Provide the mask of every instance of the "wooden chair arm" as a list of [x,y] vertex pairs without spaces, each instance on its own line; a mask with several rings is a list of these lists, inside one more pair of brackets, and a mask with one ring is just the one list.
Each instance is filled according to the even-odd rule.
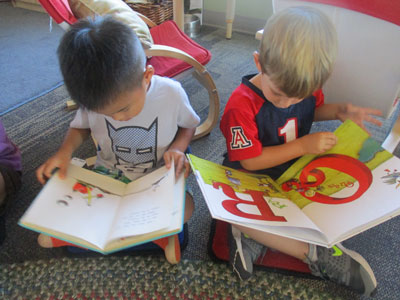
[[173,47],[162,45],[154,45],[150,48],[145,50],[146,55],[150,57],[155,56],[159,56],[175,58],[183,61],[191,65],[195,70],[195,77],[207,90],[209,94],[209,110],[207,118],[204,122],[197,127],[193,140],[195,140],[206,135],[210,133],[217,123],[219,118],[219,114],[220,102],[218,93],[214,82],[211,76],[204,66],[191,56],[184,52],[180,50]]
[[147,17],[144,15],[136,11],[134,12],[146,23],[149,28],[151,28],[157,26],[157,24],[155,23]]
[[182,60],[193,66],[194,68],[200,72],[203,72],[206,68],[201,64],[198,61],[188,54],[179,49],[170,46],[162,45],[152,45],[149,49],[145,49],[145,52],[147,56],[161,56],[174,58]]

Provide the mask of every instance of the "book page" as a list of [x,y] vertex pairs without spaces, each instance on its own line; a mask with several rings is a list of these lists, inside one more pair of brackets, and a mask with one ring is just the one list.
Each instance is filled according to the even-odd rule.
[[[368,189],[358,198],[348,202],[333,204],[329,204],[313,202],[302,209],[313,221],[314,221],[329,238],[329,243],[335,243],[344,239],[348,238],[352,235],[359,233],[390,218],[400,214],[400,159],[394,157],[375,168],[372,172],[372,179],[371,184]],[[357,181],[353,186],[342,190],[329,196],[336,199],[344,199],[354,194],[360,187]]]
[[[111,226],[119,204],[120,197],[109,194],[95,187],[86,184],[72,177],[82,169],[75,166],[71,166],[67,173],[68,177],[62,181],[56,173],[43,188],[19,222],[25,226],[33,229],[37,226],[50,229],[68,235],[74,236],[87,241],[101,248],[105,246],[106,234]],[[69,239],[64,236],[59,236],[60,239]],[[71,168],[75,170],[70,172]]]
[[195,175],[213,218],[224,220],[231,222],[240,222],[242,225],[251,227],[252,224],[274,226],[291,227],[295,226],[319,230],[308,217],[294,204],[290,200],[286,199],[271,178],[265,175],[261,175],[242,172],[207,161],[194,156],[190,155],[190,162],[193,166]]
[[157,169],[148,174],[133,181],[127,184],[124,193],[125,195],[134,194],[138,193],[139,192],[145,191],[151,188],[158,186],[160,182],[164,179],[164,177],[168,175],[168,171],[165,167],[161,167]]
[[352,186],[359,179],[363,179],[363,170],[366,166],[371,171],[385,161],[391,158],[393,155],[385,150],[362,129],[352,121],[348,120],[340,126],[334,132],[338,139],[337,144],[330,150],[320,155],[306,155],[300,158],[283,174],[276,181],[283,191],[287,198],[291,199],[296,205],[302,208],[311,203],[320,195],[330,195]]
[[175,234],[181,232],[183,228],[185,200],[185,179],[183,173],[179,178],[175,180],[174,189],[174,203],[172,213],[172,218],[169,226],[160,230],[155,231],[141,235],[137,235],[120,238],[110,241],[107,245],[106,249],[107,253],[111,253],[127,248],[132,247],[132,245],[136,245],[148,242],[157,239]]
[[168,171],[165,166],[145,176],[145,180],[142,180],[142,185],[137,192],[125,195],[122,200],[115,216],[114,224],[108,238],[109,242],[115,239],[137,235],[141,235],[166,228],[170,225],[174,206],[174,168],[172,167]]
[[353,234],[363,231],[387,219],[391,216],[395,216],[400,208],[400,159],[385,150],[363,130],[351,121],[345,121],[335,132],[339,142],[329,151],[321,155],[308,155],[301,158],[286,171],[277,181],[284,192],[296,205],[302,208],[304,213],[326,234],[331,244],[349,237]]
[[[318,229],[309,218],[302,213],[300,209],[289,200],[284,198],[279,198],[269,197],[261,191],[256,191],[248,190],[242,193],[234,191],[231,186],[223,184],[216,183],[212,186],[201,182],[201,189],[205,198],[213,218],[224,220],[231,223],[239,223],[244,226],[251,227],[251,225],[281,226],[286,227],[300,227],[309,228],[317,231]],[[196,176],[202,176],[197,172]]]

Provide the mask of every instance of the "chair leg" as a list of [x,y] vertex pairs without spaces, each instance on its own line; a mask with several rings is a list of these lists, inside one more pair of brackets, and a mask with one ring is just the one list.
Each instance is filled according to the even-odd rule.
[[220,102],[218,93],[214,82],[211,76],[205,68],[203,72],[196,71],[192,74],[198,81],[201,84],[207,89],[209,96],[209,109],[207,119],[200,125],[196,129],[193,139],[194,140],[198,139],[205,136],[211,132],[211,131],[216,125],[218,123],[219,117]]
[[68,111],[72,111],[78,109],[78,105],[77,104],[74,100],[70,99],[66,101],[66,108]]
[[226,21],[227,25],[226,34],[226,39],[231,39],[232,35],[232,30],[235,13],[236,0],[229,0],[227,1],[226,2]]

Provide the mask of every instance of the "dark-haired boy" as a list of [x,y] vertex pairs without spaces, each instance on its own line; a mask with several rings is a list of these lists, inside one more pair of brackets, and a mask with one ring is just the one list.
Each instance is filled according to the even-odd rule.
[[[189,165],[184,153],[188,146],[199,123],[199,118],[192,108],[185,92],[179,83],[171,79],[155,75],[152,65],[146,65],[146,56],[136,34],[127,26],[109,17],[82,20],[72,26],[62,39],[58,49],[58,56],[65,84],[72,98],[78,103],[80,107],[59,150],[41,166],[37,170],[36,174],[39,181],[43,184],[55,168],[59,168],[61,177],[65,176],[66,170],[73,153],[91,133],[98,143],[96,166],[109,169],[114,172],[119,172],[131,181],[138,178],[164,164],[168,167],[175,161],[176,177],[183,172],[187,177],[189,173]],[[42,247],[52,247],[65,244],[42,234],[37,239]],[[185,222],[189,219],[193,210],[193,199],[187,194],[185,208]]]

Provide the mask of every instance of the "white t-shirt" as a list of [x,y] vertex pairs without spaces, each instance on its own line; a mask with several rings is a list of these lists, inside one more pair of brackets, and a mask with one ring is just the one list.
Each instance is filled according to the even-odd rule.
[[191,106],[187,96],[180,83],[171,79],[154,75],[152,78],[143,109],[138,115],[127,121],[118,121],[99,113],[80,108],[69,127],[89,129],[98,144],[96,165],[101,165],[107,168],[122,170],[125,176],[133,180],[158,167],[163,163],[163,155],[175,137],[178,127],[187,128],[194,128],[199,124],[200,119]]

